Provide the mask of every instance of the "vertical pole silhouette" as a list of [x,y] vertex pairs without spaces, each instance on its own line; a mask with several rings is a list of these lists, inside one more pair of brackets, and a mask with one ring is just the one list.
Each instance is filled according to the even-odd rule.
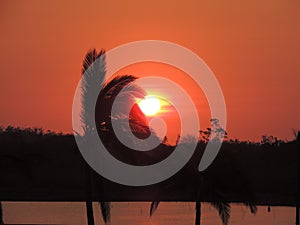
[[296,225],[300,225],[299,211],[300,199],[300,189],[299,191],[300,187],[300,131],[298,131],[297,140],[298,145],[297,156],[298,156],[297,159],[297,194],[296,211]]
[[196,212],[195,225],[200,225],[201,221],[201,203],[198,199],[196,202],[196,206],[195,208]]
[[94,218],[93,214],[92,201],[88,200],[87,202],[86,200],[86,205],[87,217],[88,225],[94,225]]
[[2,204],[0,201],[0,225],[4,224],[3,219],[3,213],[2,208]]

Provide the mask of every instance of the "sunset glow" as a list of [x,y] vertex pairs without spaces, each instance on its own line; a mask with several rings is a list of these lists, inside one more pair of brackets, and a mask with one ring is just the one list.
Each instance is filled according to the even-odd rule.
[[[216,76],[224,94],[228,115],[227,132],[233,137],[248,140],[260,140],[262,134],[270,134],[282,138],[293,139],[291,129],[300,127],[300,107],[295,103],[299,102],[299,84],[300,80],[299,47],[300,32],[299,25],[300,16],[299,12],[300,1],[268,0],[258,3],[254,1],[231,1],[225,5],[224,1],[180,1],[175,4],[171,0],[142,2],[137,0],[129,1],[101,1],[91,0],[89,4],[79,1],[58,1],[5,1],[1,6],[1,24],[2,32],[0,45],[1,51],[0,101],[1,107],[1,126],[20,126],[39,127],[65,133],[72,132],[71,111],[75,89],[81,76],[81,66],[84,55],[91,48],[110,50],[122,44],[143,40],[162,40],[178,44],[191,50],[204,60]],[[131,74],[137,77],[154,76],[162,76],[175,82],[188,92],[197,108],[203,129],[209,126],[210,113],[209,106],[201,89],[181,70],[161,64],[148,62],[132,64],[115,75]],[[160,112],[167,110],[160,98],[161,108]],[[174,130],[175,122],[171,121],[169,130]],[[180,108],[185,103],[178,101]],[[191,125],[194,120],[190,117]],[[173,56],[180,58],[179,54]],[[169,121],[173,118],[168,116]]]
[[159,99],[154,96],[146,96],[145,98],[140,101],[139,102],[138,104],[143,113],[147,116],[152,116],[158,113],[159,112],[161,107]]
[[39,0],[15,1],[3,0],[0,4],[1,19],[0,64],[0,168],[0,224],[100,224],[123,225],[240,224],[249,225],[300,224],[300,56],[300,0],[228,1],[221,0],[203,1],[196,0],[110,1],[100,0],[78,1],[67,0],[61,1]]

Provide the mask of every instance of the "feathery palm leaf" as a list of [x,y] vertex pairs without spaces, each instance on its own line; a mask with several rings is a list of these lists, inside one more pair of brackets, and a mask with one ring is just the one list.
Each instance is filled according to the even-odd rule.
[[[85,56],[83,61],[82,70],[82,75],[89,69],[91,69],[91,67],[95,67],[96,65],[97,64],[93,64],[96,60],[98,58],[103,55],[103,56],[105,55],[105,51],[102,49],[98,54],[96,50],[97,49],[91,49]],[[105,62],[105,57],[104,60]]]
[[112,97],[116,97],[119,92],[127,85],[136,80],[137,78],[131,75],[123,75],[121,76],[117,76],[103,87],[100,93],[100,95],[107,98]]
[[212,202],[210,203],[216,210],[217,208],[217,210],[222,221],[223,225],[228,225],[229,220],[230,216],[230,204],[225,202]]
[[110,216],[111,204],[110,202],[106,202],[102,201],[100,202],[99,202],[101,210],[102,217],[104,222],[105,222],[105,224],[109,222],[110,222]]
[[249,211],[253,214],[256,214],[257,212],[257,206],[255,204],[247,202],[248,203],[243,203],[251,210]]
[[160,202],[158,201],[154,201],[151,203],[150,210],[150,217],[151,217],[158,207],[158,206]]
[[[136,97],[144,96],[144,91],[140,88],[135,85],[131,85],[129,84],[138,78],[130,75],[126,75],[124,76],[118,76],[113,79],[104,85],[100,92],[98,100],[96,106],[96,123],[102,122],[104,121],[99,121],[100,116],[105,122],[109,122],[111,116],[118,116],[116,115],[111,115],[111,110],[117,96],[120,94],[125,97],[123,101],[119,101],[117,105],[121,109],[127,105],[128,105],[128,101],[132,101]],[[123,112],[120,109],[118,113]],[[122,93],[120,93],[121,91],[122,89]],[[129,115],[125,115],[126,117]]]
[[94,120],[93,115],[94,110],[93,105],[94,105],[95,97],[99,92],[99,88],[103,85],[106,72],[106,62],[105,53],[102,49],[99,53],[94,49],[87,53],[85,57],[83,62],[82,75],[83,75],[82,80],[82,108],[81,119],[84,124],[86,131],[91,129],[91,125],[93,120]]
[[[131,75],[125,75],[116,77],[106,84],[105,84],[100,93],[96,106],[96,118],[95,118],[97,126],[98,131],[112,131],[111,119],[116,120],[122,125],[122,120],[128,123],[128,118],[130,125],[131,131],[125,130],[123,131],[127,132],[133,132],[136,136],[141,138],[146,137],[150,135],[150,129],[148,125],[147,120],[145,116],[137,106],[135,102],[137,98],[143,98],[146,94],[144,90],[132,83],[137,78]],[[134,105],[129,116],[125,112],[128,107],[133,104]],[[116,104],[117,109],[116,112],[111,112],[113,104]]]

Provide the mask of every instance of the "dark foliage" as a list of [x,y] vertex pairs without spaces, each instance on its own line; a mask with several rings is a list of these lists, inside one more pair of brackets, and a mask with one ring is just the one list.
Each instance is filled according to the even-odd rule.
[[0,224],[4,224],[3,219],[3,215],[2,204],[0,201]]
[[159,201],[154,201],[151,203],[150,210],[150,217],[151,217],[158,207],[159,203]]
[[105,223],[105,224],[109,222],[110,222],[111,213],[110,215],[111,203],[109,202],[101,201],[100,203],[99,201],[102,216],[103,220]]

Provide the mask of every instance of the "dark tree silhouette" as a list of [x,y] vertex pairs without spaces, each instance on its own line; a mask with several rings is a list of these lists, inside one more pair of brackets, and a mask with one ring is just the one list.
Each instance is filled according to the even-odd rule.
[[[84,130],[85,134],[97,132],[104,144],[108,147],[118,142],[113,130],[112,124],[112,120],[117,121],[125,136],[128,132],[132,132],[137,137],[141,139],[148,137],[151,132],[145,116],[135,102],[135,98],[142,98],[145,96],[145,92],[141,88],[131,83],[136,80],[136,77],[129,75],[118,76],[105,83],[106,67],[105,51],[101,50],[99,53],[94,49],[88,52],[84,58],[82,70],[83,81],[82,92],[82,108],[81,119],[84,124]],[[110,203],[102,201],[100,204],[102,216],[105,223],[110,222]],[[99,90],[101,85],[102,87],[99,93],[95,109],[89,107],[91,96],[95,95]],[[92,201],[87,202],[88,216],[91,225],[94,225],[92,209]],[[119,111],[112,115],[112,107],[118,95],[120,95],[121,101],[117,102]],[[129,105],[133,105],[129,115],[126,115],[121,111]],[[91,182],[90,171],[87,174],[87,187],[89,192]],[[124,125],[129,119],[130,130],[126,130]],[[119,148],[113,147],[112,151],[116,151],[118,155],[121,152]],[[96,123],[96,130],[91,125],[94,119]],[[94,109],[95,111],[95,118],[92,117]],[[86,170],[90,170],[88,166]]]
[[[230,216],[230,203],[226,202],[223,196],[219,187],[209,181],[211,180],[206,179],[203,173],[200,173],[197,166],[191,165],[189,173],[193,175],[194,180],[194,184],[196,196],[196,199],[200,199],[200,196],[206,195],[211,196],[215,200],[211,202],[207,202],[211,205],[217,210],[220,217],[222,221],[223,225],[228,225]],[[211,128],[209,128],[205,131],[200,131],[200,138],[198,143],[207,143],[210,139],[219,141],[218,140],[222,139],[227,138],[227,133],[220,125],[218,119],[213,118],[211,121]],[[257,209],[256,205],[252,203],[254,200],[250,186],[243,178],[242,180],[244,183],[243,187],[245,188],[244,192],[249,196],[250,201],[245,201],[244,204],[250,209],[251,213],[256,213]],[[196,200],[195,206],[196,214],[195,221],[195,225],[200,225],[201,221],[201,201]],[[152,216],[155,211],[158,207],[160,201],[153,201],[150,207],[150,216]],[[233,162],[231,163],[233,171],[239,174],[240,172]],[[187,138],[193,141],[196,141],[191,138]]]
[[[82,88],[82,106],[81,119],[84,125],[84,133],[83,137],[92,133],[96,131],[92,128],[93,113],[93,109],[90,108],[90,102],[93,96],[103,83],[105,78],[106,68],[105,55],[103,50],[98,53],[95,49],[88,51],[85,57],[83,62],[82,71],[83,81]],[[92,202],[90,195],[91,187],[91,174],[90,169],[88,165],[86,165],[86,183],[87,199],[86,203],[88,222],[89,225],[94,225],[93,209]],[[100,202],[101,211],[103,219],[105,223],[109,222],[110,216],[110,203],[106,202]]]
[[[229,220],[230,216],[230,206],[228,203],[220,201],[214,201],[216,202],[212,202],[208,203],[210,204],[215,208],[216,208],[222,221],[223,225],[228,225]],[[200,201],[196,201],[195,206],[196,215],[195,220],[195,225],[200,225],[201,221],[201,203]],[[159,202],[160,201],[153,201],[150,207],[150,218],[154,213],[157,208],[158,208]]]
[[[224,199],[217,189],[210,185],[209,186],[209,191],[210,191],[209,195],[213,195],[217,201],[207,202],[216,209],[222,221],[223,225],[228,225],[230,216],[230,204],[224,200]],[[196,217],[195,218],[195,225],[200,225],[201,223],[201,201],[197,200],[195,204]],[[150,207],[150,217],[153,215],[159,204],[159,201],[153,201]],[[252,203],[246,202],[243,204],[250,208],[250,212],[255,214],[257,211],[257,206]],[[201,174],[196,180],[200,181],[196,186],[200,187],[200,182],[205,182],[205,181],[202,176],[200,179]],[[204,188],[200,188],[197,192],[197,196],[201,195],[201,191]]]

